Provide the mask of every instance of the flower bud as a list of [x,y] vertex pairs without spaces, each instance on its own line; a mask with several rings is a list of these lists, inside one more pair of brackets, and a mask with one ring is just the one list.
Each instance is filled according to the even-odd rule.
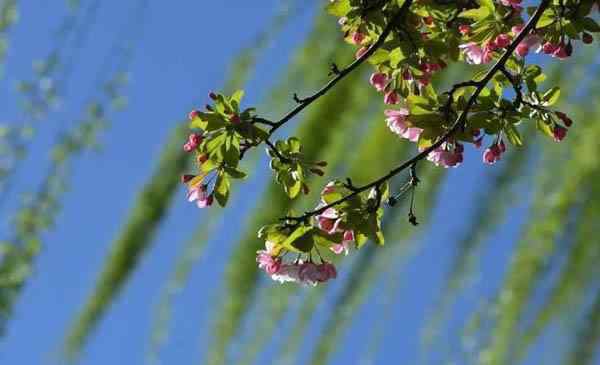
[[187,183],[196,177],[195,176],[195,175],[186,174],[181,176],[181,182],[183,183]]
[[217,100],[217,96],[214,92],[210,92],[209,94],[209,98],[213,100]]
[[553,132],[553,137],[556,142],[560,142],[565,138],[568,130],[560,125],[556,124],[554,127]]
[[463,35],[466,35],[470,33],[471,31],[471,27],[469,25],[463,24],[458,27],[458,31]]
[[237,124],[241,123],[241,119],[238,114],[233,114],[230,118],[230,122],[233,124]]
[[188,117],[190,121],[195,119],[199,115],[199,111],[197,110],[192,110],[188,115]]
[[589,44],[593,43],[593,39],[594,40],[592,35],[586,32],[585,31],[582,35],[582,39],[583,43],[588,44]]

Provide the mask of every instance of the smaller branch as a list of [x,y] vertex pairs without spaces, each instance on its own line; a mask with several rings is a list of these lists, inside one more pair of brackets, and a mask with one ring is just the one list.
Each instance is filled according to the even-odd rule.
[[270,150],[284,163],[287,163],[291,162],[290,159],[289,159],[282,155],[273,143],[268,139],[266,139],[265,142]]
[[316,100],[323,96],[339,82],[356,69],[370,57],[374,54],[377,49],[383,44],[393,29],[402,18],[412,4],[414,0],[406,0],[396,14],[391,19],[375,43],[374,42],[363,55],[342,70],[337,70],[340,72],[323,87],[312,95],[303,99],[298,98],[296,94],[295,100],[299,105],[294,108],[281,118],[269,131],[269,136],[273,135],[277,130],[293,118]]

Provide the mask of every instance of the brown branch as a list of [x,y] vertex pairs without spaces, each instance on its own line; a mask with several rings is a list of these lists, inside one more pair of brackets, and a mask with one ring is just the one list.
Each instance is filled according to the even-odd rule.
[[454,92],[460,87],[471,86],[476,86],[475,90],[467,102],[467,104],[452,126],[440,139],[424,150],[392,170],[389,173],[378,179],[354,190],[348,195],[340,199],[315,210],[304,213],[302,216],[294,217],[286,217],[285,220],[297,222],[307,222],[312,217],[321,214],[326,210],[342,203],[368,190],[380,185],[425,158],[430,153],[442,145],[459,130],[464,127],[468,114],[475,103],[478,97],[484,88],[495,75],[504,68],[506,63],[522,40],[534,29],[542,14],[550,4],[551,0],[542,0],[535,12],[521,32],[508,47],[506,51],[502,56],[486,74],[480,81],[473,80],[454,85],[448,95],[452,101]]
[[273,135],[277,130],[318,99],[323,96],[339,82],[365,62],[383,44],[391,32],[407,11],[413,2],[413,0],[406,0],[396,14],[391,19],[375,43],[373,43],[365,53],[345,68],[339,71],[334,78],[329,81],[326,85],[309,97],[299,99],[296,94],[295,101],[299,103],[295,108],[290,111],[277,122],[276,121],[269,131],[269,136]]

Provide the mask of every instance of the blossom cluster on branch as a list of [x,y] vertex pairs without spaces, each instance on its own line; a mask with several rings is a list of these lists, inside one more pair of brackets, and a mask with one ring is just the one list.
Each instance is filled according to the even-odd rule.
[[[374,70],[368,81],[383,97],[382,102],[390,106],[382,117],[392,133],[416,145],[417,154],[385,175],[363,186],[354,186],[351,180],[330,182],[321,192],[321,200],[314,209],[299,216],[288,215],[276,223],[263,227],[258,235],[267,245],[257,255],[258,266],[275,280],[282,282],[294,281],[312,285],[337,277],[336,268],[321,255],[327,252],[340,255],[361,247],[370,240],[378,244],[385,242],[381,228],[385,202],[393,206],[399,195],[417,189],[416,165],[424,159],[444,168],[459,167],[464,159],[465,145],[483,149],[482,162],[492,165],[500,160],[509,146],[521,146],[524,142],[518,127],[524,123],[534,123],[539,131],[557,142],[563,141],[573,123],[567,115],[554,107],[561,94],[557,85],[544,86],[545,76],[541,66],[527,63],[527,58],[533,54],[548,55],[550,59],[563,60],[569,58],[580,44],[591,44],[600,27],[594,18],[600,2],[596,0],[541,0],[536,6],[524,7],[521,0],[331,0],[326,9],[337,18],[345,41],[356,47],[355,61],[343,69],[334,64],[330,67],[334,77],[322,88],[309,97],[301,98],[294,94],[295,107],[277,122],[258,117],[254,108],[239,109],[243,92],[239,91],[230,96],[209,93],[213,103],[204,111],[194,110],[189,115],[194,132],[184,144],[184,151],[196,154],[198,173],[181,178],[189,187],[188,197],[201,208],[211,206],[214,198],[222,206],[226,205],[231,187],[231,180],[246,177],[238,166],[248,150],[265,144],[277,182],[291,199],[309,191],[308,180],[312,174],[323,175],[326,161],[309,161],[304,155],[301,141],[296,137],[270,142],[276,131],[364,63],[370,63]],[[454,62],[478,65],[491,64],[490,68],[478,73],[470,80],[454,84],[449,91],[442,92],[435,87],[435,77]],[[392,179],[410,168],[410,178],[395,195],[390,193]],[[417,225],[411,199],[409,221]]]

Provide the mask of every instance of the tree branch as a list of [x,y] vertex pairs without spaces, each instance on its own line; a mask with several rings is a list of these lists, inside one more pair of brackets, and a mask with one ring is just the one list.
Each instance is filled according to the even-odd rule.
[[321,214],[328,209],[336,206],[368,190],[380,185],[425,158],[433,151],[438,148],[443,144],[455,133],[464,126],[467,120],[467,116],[483,89],[496,74],[504,69],[506,63],[522,40],[534,29],[542,14],[550,4],[551,0],[542,0],[535,12],[523,29],[508,47],[502,56],[485,75],[480,81],[472,80],[454,85],[448,93],[451,101],[448,102],[451,104],[453,99],[453,95],[460,87],[475,86],[475,90],[467,102],[467,104],[450,129],[438,140],[429,147],[392,170],[387,174],[381,177],[376,180],[361,187],[356,188],[348,195],[340,199],[315,210],[304,213],[302,216],[294,217],[286,217],[285,220],[297,222],[307,222],[312,217]]
[[278,129],[289,121],[311,104],[318,99],[323,96],[340,81],[366,61],[385,41],[395,26],[402,18],[412,4],[414,0],[406,0],[396,14],[391,19],[375,43],[371,45],[367,51],[360,57],[348,66],[337,73],[335,77],[329,81],[326,85],[312,95],[301,99],[296,96],[295,101],[299,103],[295,108],[290,111],[271,127],[269,131],[269,136],[273,135]]

